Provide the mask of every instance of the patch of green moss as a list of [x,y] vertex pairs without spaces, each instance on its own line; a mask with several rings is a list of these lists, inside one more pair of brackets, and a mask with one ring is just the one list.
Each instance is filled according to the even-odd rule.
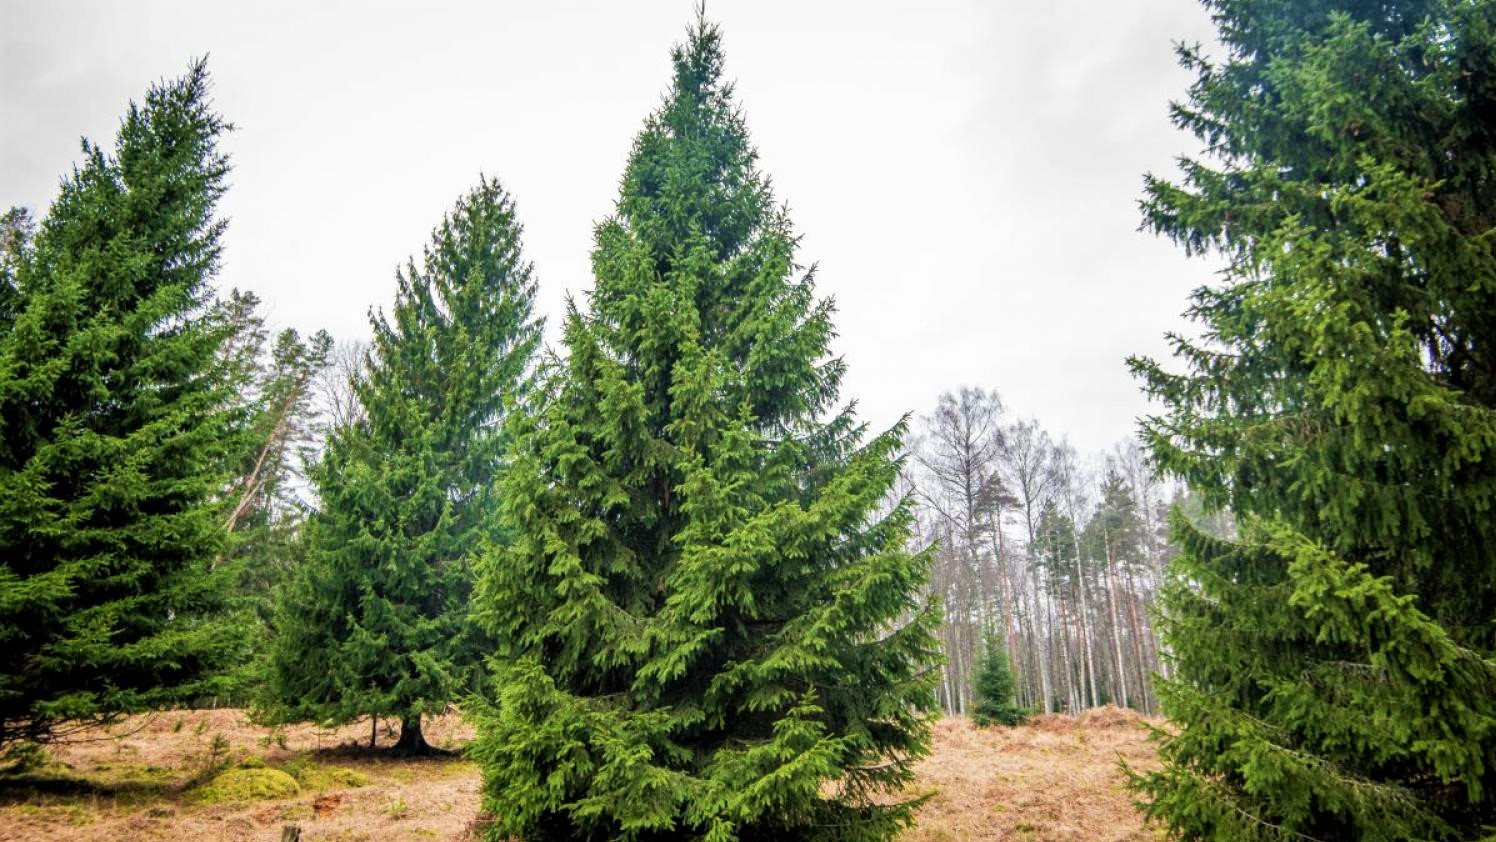
[[291,798],[301,793],[301,788],[296,779],[282,770],[266,768],[236,768],[219,774],[207,784],[191,793],[188,799],[199,804],[216,804]]
[[140,788],[164,788],[172,783],[178,778],[180,773],[172,769],[142,764],[114,766],[107,774],[97,776],[101,782],[117,787]]
[[19,804],[10,808],[20,815],[35,818],[46,824],[63,823],[74,826],[84,826],[94,823],[97,817],[87,806],[79,804],[53,804],[47,805]]
[[294,777],[304,791],[317,792],[333,789],[343,789],[363,787],[370,783],[370,779],[364,774],[349,768],[333,766],[323,766],[316,763],[309,757],[303,755],[292,759],[282,767],[284,771]]
[[343,767],[317,767],[313,766],[297,777],[298,782],[306,789],[316,791],[364,787],[369,784],[369,777],[357,771]]

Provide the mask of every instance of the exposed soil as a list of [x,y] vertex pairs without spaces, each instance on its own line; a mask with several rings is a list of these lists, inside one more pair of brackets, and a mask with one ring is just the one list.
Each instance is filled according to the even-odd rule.
[[[303,842],[392,842],[410,840],[449,842],[468,838],[478,809],[479,770],[458,756],[400,759],[389,753],[397,737],[396,726],[381,729],[378,751],[368,751],[369,722],[329,731],[305,725],[276,731],[251,724],[240,710],[169,712],[130,720],[84,741],[49,747],[53,764],[20,777],[0,777],[0,840],[54,840],[72,842],[145,842],[149,840],[211,840],[215,842],[279,842],[285,824],[300,825]],[[1156,762],[1137,718],[1126,711],[1103,709],[1074,717],[1044,716],[1025,728],[980,730],[957,718],[936,724],[934,755],[922,764],[914,793],[935,792],[902,842],[955,842],[995,840],[1034,842],[1133,842],[1152,839],[1129,804],[1117,759],[1148,769]],[[202,786],[221,770],[248,767],[284,771],[297,779],[301,791],[292,797],[259,801],[205,800],[204,794],[221,790]],[[470,728],[454,715],[426,722],[425,737],[436,748],[457,748],[472,736]]]

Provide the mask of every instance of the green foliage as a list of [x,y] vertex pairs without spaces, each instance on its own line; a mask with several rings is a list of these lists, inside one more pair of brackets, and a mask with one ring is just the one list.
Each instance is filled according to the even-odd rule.
[[223,668],[240,657],[242,638],[220,616],[228,577],[213,565],[226,543],[217,496],[224,488],[234,418],[232,382],[217,356],[227,333],[209,307],[223,224],[213,216],[229,167],[216,144],[229,126],[209,107],[207,70],[198,62],[185,77],[150,88],[143,105],[130,105],[112,154],[84,141],[84,161],[74,169],[35,235],[17,251],[7,244],[0,281],[0,580],[0,741],[47,738],[62,720],[102,720],[218,692]]
[[308,508],[300,495],[305,489],[304,467],[321,426],[314,387],[329,365],[333,339],[323,330],[305,339],[289,328],[270,338],[257,295],[233,290],[216,308],[230,335],[218,354],[235,385],[238,397],[234,444],[228,456],[232,479],[224,495],[224,525],[231,535],[223,561],[235,577],[234,604],[250,632],[250,658],[236,672],[235,698],[243,698],[246,690],[262,681],[276,590],[304,560],[303,528]]
[[984,653],[974,678],[974,688],[977,699],[972,716],[974,723],[980,726],[1002,725],[1011,726],[1024,724],[1030,713],[1016,703],[1016,685],[1005,641],[1000,634],[991,633],[986,636]]
[[13,207],[0,216],[0,332],[8,331],[14,320],[19,294],[17,287],[17,275],[21,264],[28,254],[30,241],[34,233],[34,226],[26,208]]
[[541,324],[531,316],[535,284],[520,252],[520,230],[511,200],[497,182],[485,180],[458,203],[437,228],[420,268],[412,261],[397,277],[399,286],[392,314],[373,318],[374,342],[363,373],[352,386],[365,413],[332,431],[313,477],[321,506],[306,526],[306,563],[280,594],[264,709],[265,718],[278,722],[307,720],[336,725],[369,715],[402,720],[402,748],[423,750],[419,722],[475,687],[478,659],[468,619],[472,552],[497,536],[495,480],[506,445],[501,426],[505,403],[525,400]]
[[835,402],[843,366],[828,354],[832,309],[794,263],[795,238],[784,210],[775,205],[722,72],[718,32],[701,22],[674,55],[675,85],[634,144],[615,214],[597,227],[589,311],[569,310],[563,335],[569,354],[548,382],[543,409],[515,421],[516,447],[503,487],[505,523],[515,538],[483,556],[475,612],[499,646],[491,661],[498,698],[479,712],[479,737],[471,753],[484,767],[484,805],[496,816],[490,838],[534,840],[885,840],[909,821],[913,804],[889,799],[912,779],[912,763],[927,752],[938,615],[921,597],[931,559],[904,551],[912,519],[906,501],[885,507],[898,476],[900,427],[865,441],[849,410],[818,420]]
[[1196,291],[1190,313],[1202,328],[1203,341],[1174,340],[1187,371],[1177,375],[1146,359],[1131,362],[1169,412],[1144,424],[1157,464],[1188,481],[1210,510],[1229,506],[1238,519],[1238,540],[1212,538],[1177,515],[1173,532],[1181,548],[1162,596],[1164,637],[1176,670],[1159,690],[1178,733],[1159,735],[1164,770],[1132,779],[1148,811],[1181,839],[1448,840],[1486,838],[1496,826],[1496,346],[1496,263],[1490,231],[1495,218],[1496,4],[1485,2],[1306,2],[1219,0],[1210,3],[1229,54],[1217,62],[1188,47],[1180,55],[1199,77],[1175,120],[1211,146],[1212,162],[1186,161],[1182,184],[1150,179],[1144,209],[1150,224],[1192,251],[1216,251],[1227,260],[1223,283]]
[[1041,506],[1035,532],[1035,541],[1032,549],[1036,563],[1046,570],[1045,580],[1054,596],[1062,598],[1071,598],[1079,587],[1078,542],[1073,521],[1060,507],[1059,501],[1047,498]]
[[1092,517],[1088,520],[1082,533],[1081,550],[1084,556],[1094,564],[1100,566],[1116,565],[1122,567],[1141,564],[1144,557],[1144,545],[1146,529],[1138,503],[1126,479],[1113,467],[1109,467],[1102,481],[1100,490],[1101,498]]

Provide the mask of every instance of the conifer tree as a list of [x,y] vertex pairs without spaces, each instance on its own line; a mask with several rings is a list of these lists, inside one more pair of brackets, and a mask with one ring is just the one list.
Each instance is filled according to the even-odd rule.
[[303,339],[295,329],[283,329],[271,340],[257,295],[235,290],[217,306],[221,317],[229,324],[230,335],[219,356],[236,387],[239,409],[234,448],[229,454],[232,477],[224,495],[222,522],[230,537],[222,562],[234,572],[234,600],[250,630],[250,660],[241,665],[241,688],[252,688],[263,680],[263,661],[267,654],[275,591],[303,562],[302,535],[308,510],[304,469],[322,426],[314,386],[330,364],[332,338],[323,330]]
[[402,726],[397,752],[428,752],[421,728],[423,715],[440,713],[461,694],[473,690],[478,658],[468,619],[472,572],[469,555],[496,536],[495,481],[506,445],[501,422],[506,403],[525,399],[542,324],[532,314],[535,288],[530,265],[523,260],[513,201],[496,181],[486,180],[458,203],[438,227],[419,267],[412,261],[397,275],[398,289],[392,314],[371,316],[374,338],[363,372],[352,386],[364,413],[330,433],[321,463],[312,471],[321,506],[306,527],[306,564],[281,595],[265,708],[265,718],[276,721],[312,720],[332,725],[364,716],[397,718]]
[[999,633],[989,633],[986,638],[983,655],[974,680],[977,702],[973,710],[973,721],[979,726],[1003,725],[1012,726],[1023,724],[1028,719],[1028,712],[1016,703],[1016,685],[1005,642]]
[[1203,341],[1174,340],[1186,370],[1173,374],[1151,360],[1132,363],[1168,411],[1144,425],[1157,464],[1186,480],[1215,510],[1228,506],[1237,518],[1237,538],[1216,539],[1176,516],[1177,555],[1163,595],[1164,637],[1177,672],[1159,688],[1177,733],[1160,735],[1164,769],[1134,778],[1148,811],[1177,838],[1199,840],[1466,840],[1489,837],[1496,824],[1496,345],[1496,265],[1491,232],[1496,213],[1496,3],[1212,0],[1225,55],[1213,61],[1191,47],[1180,56],[1199,76],[1174,118],[1208,145],[1211,159],[1185,162],[1181,183],[1148,180],[1147,223],[1193,252],[1214,251],[1226,259],[1222,282],[1196,291],[1189,313],[1202,328]]
[[207,69],[198,61],[182,79],[156,84],[122,121],[113,154],[85,140],[83,162],[75,167],[33,239],[19,253],[6,246],[8,312],[0,338],[0,743],[53,736],[60,722],[89,723],[217,692],[221,670],[239,657],[241,639],[220,614],[226,581],[212,564],[225,545],[218,497],[225,484],[235,396],[217,358],[226,330],[210,306],[223,223],[213,215],[229,169],[218,140],[230,127],[210,107]]
[[614,214],[597,227],[590,308],[567,313],[564,340],[570,354],[549,385],[542,413],[518,420],[515,457],[503,484],[505,522],[515,540],[484,557],[475,610],[500,647],[492,659],[497,704],[482,712],[474,754],[484,767],[484,799],[495,818],[491,838],[535,840],[885,840],[909,820],[912,804],[888,797],[911,779],[911,763],[928,750],[927,712],[934,702],[937,613],[921,597],[931,559],[905,550],[911,524],[907,500],[887,509],[903,426],[867,439],[848,409],[833,413],[843,366],[828,354],[832,309],[793,260],[796,241],[784,208],[776,206],[723,73],[718,30],[700,20],[674,58],[674,86],[635,142]]
[[35,231],[29,213],[25,208],[13,207],[0,216],[0,334],[8,332],[13,321],[19,292],[16,286],[19,267],[28,251],[30,238]]
[[1044,569],[1049,594],[1056,599],[1072,599],[1079,587],[1077,554],[1079,549],[1074,524],[1068,515],[1062,511],[1058,499],[1046,499],[1041,507],[1036,527],[1035,542],[1032,552],[1036,563]]

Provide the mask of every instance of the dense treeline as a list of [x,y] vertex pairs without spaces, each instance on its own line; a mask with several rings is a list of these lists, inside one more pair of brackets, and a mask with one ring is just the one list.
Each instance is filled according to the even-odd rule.
[[1009,417],[997,393],[965,388],[941,396],[935,411],[922,418],[906,478],[920,505],[920,542],[936,548],[931,585],[946,611],[941,631],[945,658],[939,699],[946,710],[963,713],[972,710],[974,682],[990,634],[1000,635],[1017,676],[1017,702],[1038,712],[1075,711],[1110,703],[1156,712],[1151,676],[1164,667],[1152,621],[1152,601],[1172,552],[1165,529],[1168,507],[1179,500],[1177,489],[1160,481],[1137,444],[1126,440],[1111,452],[1084,461],[1071,446],[1056,441],[1034,420]]
[[130,105],[112,151],[90,143],[41,222],[15,208],[0,219],[0,752],[160,707],[249,700],[263,723],[398,720],[400,752],[427,752],[421,720],[460,703],[474,720],[494,840],[884,840],[912,822],[907,789],[939,708],[991,724],[1112,703],[1166,716],[1159,770],[1130,776],[1143,810],[1181,840],[1476,840],[1496,825],[1496,265],[1491,234],[1496,203],[1496,3],[1211,0],[1226,56],[1180,48],[1198,80],[1173,116],[1208,147],[1177,182],[1147,180],[1146,222],[1190,250],[1224,254],[1226,270],[1191,299],[1198,339],[1174,338],[1181,372],[1149,359],[1130,361],[1161,412],[1107,453],[1084,455],[982,389],[956,388],[912,422],[870,432],[839,391],[846,364],[830,353],[835,308],[798,260],[799,238],[763,172],[725,72],[718,30],[700,19],[673,54],[669,93],[634,141],[613,213],[595,229],[593,290],[563,314],[559,350],[544,353],[515,201],[486,177],[437,223],[425,253],[396,272],[393,307],[371,313],[372,345],[271,330],[253,293],[214,289],[224,222],[214,214],[230,173],[203,63]]

